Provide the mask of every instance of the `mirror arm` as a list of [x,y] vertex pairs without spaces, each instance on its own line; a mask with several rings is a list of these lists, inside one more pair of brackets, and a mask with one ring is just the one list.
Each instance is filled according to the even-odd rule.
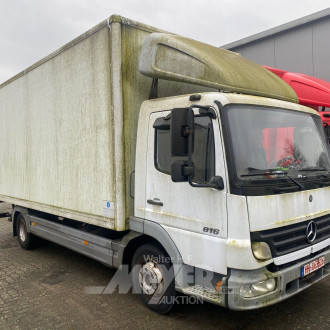
[[[219,190],[223,190],[224,188],[223,183],[221,184],[219,184],[217,180],[213,181],[213,183],[211,179],[211,182],[207,184],[203,184],[193,183],[191,178],[190,176],[188,181],[191,186],[197,188],[213,188]],[[216,178],[221,178],[219,177],[213,177]]]
[[[188,165],[187,169],[192,170],[193,172],[192,152],[192,146],[193,142],[192,139],[193,135],[192,132],[194,129],[194,127],[192,127],[193,120],[192,116],[194,116],[193,112],[193,108],[199,108],[200,110],[209,111],[211,107],[202,106],[198,105],[191,105],[189,109],[189,117],[188,121],[190,126],[185,128],[185,133],[189,134],[188,137]],[[192,175],[189,175],[188,180],[189,184],[193,187],[208,188],[212,188],[220,190],[224,189],[223,182],[222,178],[217,176],[212,178],[210,183],[206,184],[202,184],[194,183],[192,180]]]
[[216,185],[210,184],[201,184],[192,182],[192,178],[190,176],[188,181],[189,183],[192,187],[201,188],[214,188],[218,189],[214,186]]
[[149,95],[149,100],[158,98],[158,80],[157,78],[153,78],[151,87]]
[[[192,135],[194,129],[193,124],[193,115],[194,117],[193,108],[195,106],[191,105],[189,109],[189,118],[188,116],[189,127],[186,128],[186,132],[189,132],[188,139],[188,167],[193,167],[192,157],[193,139],[193,133]],[[190,176],[189,179],[189,183],[191,179],[191,177]]]

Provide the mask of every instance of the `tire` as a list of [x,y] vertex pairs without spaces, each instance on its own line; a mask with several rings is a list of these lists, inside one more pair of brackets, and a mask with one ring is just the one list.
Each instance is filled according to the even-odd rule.
[[37,237],[32,234],[27,232],[27,228],[26,221],[23,215],[21,214],[17,217],[16,224],[17,234],[19,245],[20,245],[22,249],[26,250],[34,248],[36,246],[37,238]]
[[135,253],[132,260],[132,275],[133,293],[137,293],[143,305],[160,314],[165,314],[169,313],[173,306],[175,301],[175,283],[173,267],[169,257],[159,248],[151,244],[147,244],[138,248]]

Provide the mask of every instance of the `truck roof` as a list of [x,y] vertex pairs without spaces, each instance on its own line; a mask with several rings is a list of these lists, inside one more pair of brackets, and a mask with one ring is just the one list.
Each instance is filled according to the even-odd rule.
[[330,107],[330,82],[310,76],[300,73],[290,72],[266,66],[263,66],[281,78],[294,89],[298,97],[299,103],[306,105],[312,105],[317,106]]
[[110,17],[49,55],[0,85],[1,88],[18,78],[33,70],[39,66],[84,40],[104,27],[117,23],[149,32],[150,33],[145,42],[140,57],[140,72],[149,77],[163,79],[213,88],[225,91],[267,97],[297,103],[298,99],[294,91],[285,83],[258,64],[247,59],[238,54],[187,38],[176,35],[117,15],[112,15]]

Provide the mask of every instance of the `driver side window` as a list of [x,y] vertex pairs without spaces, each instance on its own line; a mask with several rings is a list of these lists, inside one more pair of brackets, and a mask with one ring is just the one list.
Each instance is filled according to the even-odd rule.
[[[202,117],[195,117],[195,129],[194,151],[192,155],[192,159],[194,166],[195,173],[193,179],[194,182],[199,183],[208,183],[215,174],[215,158],[214,135],[211,118],[204,116]],[[157,170],[165,174],[170,175],[171,166],[172,162],[179,160],[185,160],[188,158],[186,157],[171,156],[171,137],[170,130],[163,130],[155,129],[155,146],[154,163]]]

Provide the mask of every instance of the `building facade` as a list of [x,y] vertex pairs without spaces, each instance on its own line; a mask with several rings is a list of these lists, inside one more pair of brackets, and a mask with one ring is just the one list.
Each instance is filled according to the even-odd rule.
[[324,10],[291,22],[220,47],[239,53],[243,56],[260,64],[288,71],[302,73],[322,79],[330,81],[330,8]]

